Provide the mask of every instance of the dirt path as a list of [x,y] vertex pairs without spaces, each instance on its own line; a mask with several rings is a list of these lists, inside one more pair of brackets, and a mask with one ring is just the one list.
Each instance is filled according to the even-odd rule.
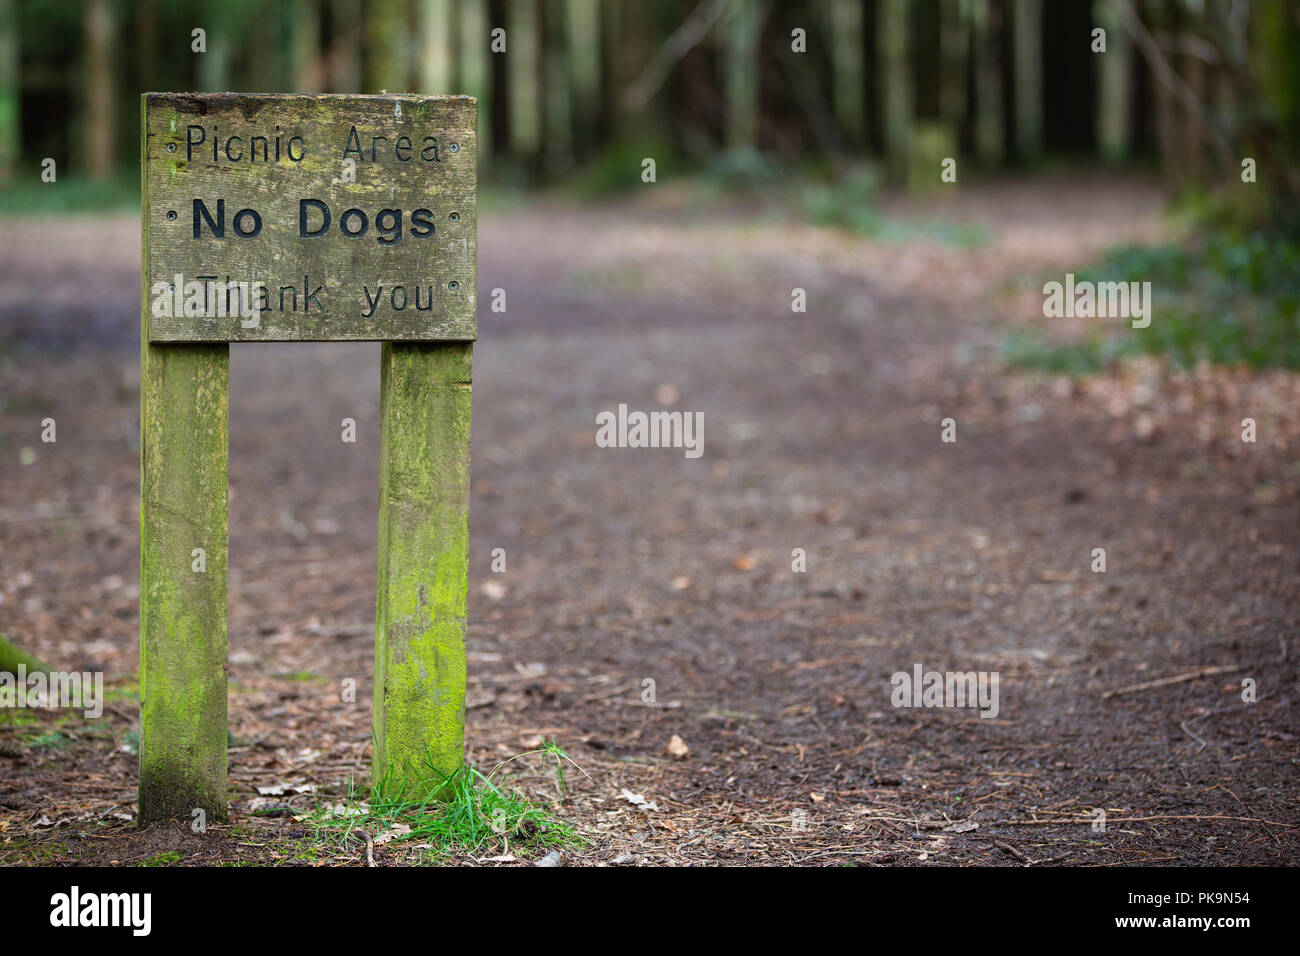
[[[1252,410],[1253,380],[1229,400],[1183,402],[1167,378],[1083,388],[1002,370],[996,352],[1009,323],[1033,322],[1037,299],[1016,290],[1075,268],[1112,241],[1158,235],[1157,196],[1139,184],[1045,182],[1032,187],[970,189],[945,207],[901,206],[895,212],[984,223],[992,240],[969,250],[922,239],[885,245],[763,218],[712,218],[667,191],[653,202],[585,210],[545,205],[482,216],[480,299],[505,289],[507,312],[482,311],[475,374],[471,548],[469,745],[483,768],[548,738],[566,747],[587,774],[570,773],[561,815],[588,835],[574,862],[737,863],[1288,863],[1297,849],[1296,694],[1299,476],[1283,439],[1243,447],[1235,424]],[[174,850],[184,860],[305,861],[303,828],[288,815],[251,816],[257,785],[315,786],[325,796],[368,767],[378,448],[378,345],[237,346],[232,350],[230,603],[232,824],[202,837],[164,828],[137,835],[127,820],[136,794],[128,702],[58,746],[6,761],[0,808],[0,860],[136,861]],[[0,630],[66,666],[102,668],[128,686],[136,660],[135,222],[2,227],[0,299],[8,335],[0,457]],[[618,405],[704,412],[704,451],[596,448],[595,415]],[[891,707],[891,674],[923,670],[998,672],[999,713]],[[36,310],[30,292],[74,230],[97,249],[85,266],[110,292],[89,318],[68,297]],[[513,764],[536,797],[554,798],[554,779],[539,758]],[[1210,666],[1234,670],[1107,698],[1105,692]],[[39,421],[48,414],[59,421],[58,445],[39,445]],[[355,704],[340,703],[339,686],[351,676],[363,692]],[[308,793],[266,799],[302,810],[318,797]],[[343,417],[358,421],[356,445],[338,440]],[[791,313],[792,288],[807,290],[808,313]],[[507,573],[490,572],[493,548],[506,549]],[[1244,677],[1256,680],[1258,702],[1241,702]],[[1089,570],[1097,547],[1107,550],[1107,573]],[[794,548],[807,552],[807,573],[791,572]],[[939,440],[946,417],[956,419],[957,442]],[[0,742],[31,730],[0,727]],[[675,734],[690,754],[666,752]]]

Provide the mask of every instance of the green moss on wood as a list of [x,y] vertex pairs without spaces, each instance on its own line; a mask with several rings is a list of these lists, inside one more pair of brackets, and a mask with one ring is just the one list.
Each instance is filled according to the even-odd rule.
[[[142,270],[141,350],[140,669],[140,825],[167,819],[191,820],[194,809],[204,809],[209,822],[227,818],[227,659],[227,554],[229,345],[150,345],[147,271]],[[193,571],[193,549],[204,549],[206,570]],[[142,218],[147,224],[152,210],[148,188],[142,194]],[[143,261],[148,262],[148,228],[142,229]],[[142,120],[147,119],[147,97],[141,96]],[[147,142],[147,124],[142,122],[142,150]],[[147,167],[141,172],[147,187]]]
[[[145,343],[141,381],[142,431],[141,580],[141,741],[140,822],[190,817],[194,808],[205,809],[210,820],[226,818],[227,483],[228,346],[152,346]],[[205,551],[205,571],[193,571],[195,548]]]
[[434,790],[463,764],[466,668],[465,645],[468,579],[469,447],[471,396],[472,344],[384,344],[382,355],[381,394],[382,427],[379,520],[379,579],[376,623],[373,768],[375,780],[392,773],[412,795]]

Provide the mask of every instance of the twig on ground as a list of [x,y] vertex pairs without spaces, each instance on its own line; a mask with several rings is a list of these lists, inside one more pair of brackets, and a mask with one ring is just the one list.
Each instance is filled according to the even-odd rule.
[[1222,673],[1230,673],[1242,670],[1242,665],[1225,665],[1207,667],[1196,671],[1145,682],[1103,692],[1101,696],[1103,700],[1122,695],[1160,687]]
[[1023,853],[1013,846],[1000,840],[991,840],[993,845],[1003,850],[1027,865],[1032,865],[1033,861],[1026,857]]
[[1195,740],[1201,745],[1197,752],[1199,753],[1205,749],[1209,744],[1188,728],[1186,721],[1181,721],[1179,726],[1186,734]]

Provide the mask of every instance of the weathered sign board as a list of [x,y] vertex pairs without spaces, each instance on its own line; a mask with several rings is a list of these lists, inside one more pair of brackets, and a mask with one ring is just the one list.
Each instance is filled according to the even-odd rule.
[[227,482],[229,341],[383,340],[381,379],[381,470],[374,701],[374,773],[412,791],[437,789],[463,763],[471,367],[476,325],[476,100],[467,97],[389,96],[286,96],[152,93],[142,96],[141,653],[140,821],[226,817]]
[[[144,211],[152,318],[149,325],[151,342],[310,340],[474,340],[476,333],[476,101],[467,97],[156,95],[146,97]],[[252,304],[255,316],[237,314],[242,304]]]

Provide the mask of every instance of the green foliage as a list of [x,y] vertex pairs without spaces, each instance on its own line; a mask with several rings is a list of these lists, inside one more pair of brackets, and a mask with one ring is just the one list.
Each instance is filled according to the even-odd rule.
[[1126,247],[1114,251],[1082,278],[1152,281],[1153,316],[1150,328],[1132,331],[1140,347],[1149,352],[1168,354],[1181,364],[1190,366],[1202,358],[1225,365],[1274,366],[1300,369],[1300,244],[1258,233],[1241,236],[1214,232],[1198,250],[1166,245],[1149,249]]
[[714,155],[703,171],[701,179],[704,185],[716,191],[729,192],[751,191],[769,186],[781,178],[785,168],[776,156],[750,148],[725,151]]
[[1271,209],[1268,194],[1253,183],[1231,182],[1214,189],[1208,189],[1198,184],[1190,184],[1172,200],[1169,211],[1174,222],[1192,232],[1200,233],[1209,232],[1242,233],[1266,228],[1277,234],[1285,234],[1287,230],[1278,228],[1282,222],[1270,222]]
[[[429,760],[426,772],[445,780],[437,794],[413,799],[408,783],[391,770],[373,785],[367,802],[354,786],[345,804],[338,806],[319,805],[308,819],[318,837],[344,849],[356,849],[359,841],[401,829],[392,843],[428,844],[430,857],[437,859],[456,853],[479,853],[494,848],[520,855],[555,848],[578,845],[584,842],[571,827],[555,819],[546,809],[532,802],[516,788],[496,781],[505,762],[486,775],[466,764],[448,778]],[[536,752],[554,756],[557,766],[557,787],[563,796],[562,762],[569,755],[551,742]]]
[[633,142],[617,141],[605,150],[598,160],[579,173],[575,180],[578,195],[586,199],[597,199],[648,186],[642,181],[643,159],[650,158],[655,160],[656,182],[660,182],[677,171],[678,161],[674,151],[666,143],[645,141]]
[[915,193],[931,193],[944,188],[952,189],[952,185],[945,185],[941,178],[941,165],[945,159],[957,157],[958,149],[953,130],[947,124],[931,121],[917,121],[913,128],[908,150],[907,163],[907,182],[909,191]]
[[142,862],[140,865],[144,867],[164,867],[173,865],[181,861],[181,855],[179,851],[166,851]]
[[805,186],[802,192],[804,214],[812,224],[822,227],[844,229],[855,234],[885,242],[899,242],[917,240],[931,240],[962,248],[973,248],[988,241],[988,231],[982,226],[966,223],[951,223],[938,220],[907,222],[884,217],[877,210],[877,194],[882,181],[879,168],[868,165],[860,167],[831,183]]
[[72,742],[70,737],[58,730],[52,730],[30,738],[27,742],[27,746],[33,750],[63,750]]
[[1174,244],[1118,247],[1077,276],[1077,281],[1149,281],[1152,285],[1152,322],[1147,329],[1124,329],[1111,338],[1094,337],[1081,342],[1052,345],[1029,333],[1017,333],[1005,344],[1005,357],[1013,363],[1071,375],[1091,374],[1105,367],[1118,356],[1139,351],[1166,355],[1181,366],[1191,366],[1203,359],[1220,364],[1300,369],[1300,243],[1259,233],[1242,235],[1218,231],[1196,248]]
[[1003,346],[1002,356],[1009,364],[1077,378],[1094,375],[1108,368],[1117,357],[1134,353],[1132,338],[1104,338],[1092,337],[1079,342],[1053,343],[1032,332],[1018,330],[1009,336]]
[[883,221],[875,209],[876,196],[881,184],[881,173],[875,166],[862,166],[831,184],[805,186],[803,197],[805,214],[811,223],[818,226],[842,228],[862,235],[877,236],[882,228]]
[[989,231],[982,225],[971,223],[956,223],[937,220],[910,222],[895,220],[884,220],[876,236],[880,241],[893,242],[928,240],[963,249],[972,249],[987,243],[990,237]]
[[0,191],[0,216],[6,216],[117,211],[136,211],[139,207],[139,176],[122,176],[101,181],[70,175],[66,177],[61,172],[54,183],[45,183],[40,180],[40,169],[38,165],[19,181]]
[[14,645],[0,635],[0,671],[16,674],[19,666],[23,665],[27,673],[50,672],[50,667]]

